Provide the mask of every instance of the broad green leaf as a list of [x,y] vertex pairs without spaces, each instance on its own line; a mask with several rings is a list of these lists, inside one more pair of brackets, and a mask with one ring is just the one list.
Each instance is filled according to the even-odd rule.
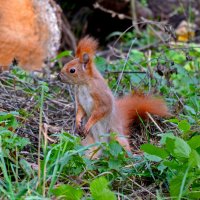
[[69,185],[63,185],[65,184],[58,186],[57,188],[53,189],[52,193],[57,197],[68,200],[80,200],[82,198],[83,194],[83,190],[82,190],[79,188],[78,187],[76,188]]
[[174,153],[175,143],[175,137],[173,136],[172,138],[168,137],[166,139],[166,147],[167,151],[171,153],[172,155]]
[[198,190],[194,191],[196,190],[188,192],[188,197],[191,199],[199,199],[200,197],[200,190]]
[[120,160],[116,159],[111,159],[108,161],[108,165],[110,169],[112,169],[119,170],[121,166],[121,164]]
[[183,178],[183,174],[179,174],[178,176],[174,176],[170,181],[169,183],[170,187],[170,197],[174,199],[178,199],[178,196],[180,192],[182,180]]
[[151,161],[155,162],[159,162],[162,161],[162,158],[159,157],[154,155],[149,154],[145,152],[144,154],[145,158],[146,158]]
[[189,158],[191,152],[191,148],[190,147],[183,139],[176,137],[175,141],[174,145],[175,143],[174,150],[174,154],[178,157],[185,158]]
[[196,167],[200,168],[200,156],[197,152],[196,150],[192,150],[190,154],[189,161],[190,166],[192,167]]
[[187,142],[192,149],[195,149],[199,147],[200,145],[200,135],[196,136],[194,136]]
[[64,51],[58,54],[56,57],[51,60],[53,62],[67,56],[71,56],[72,55],[72,51],[67,50],[65,51]]
[[111,141],[109,145],[110,149],[110,153],[114,156],[116,157],[122,152],[122,148],[120,144],[119,143],[115,141]]
[[147,153],[152,155],[157,156],[163,159],[165,159],[169,155],[163,148],[157,147],[151,144],[143,144],[141,147],[142,150]]
[[183,120],[178,123],[178,127],[181,131],[185,132],[189,131],[191,127],[190,128],[190,124],[185,120]]
[[170,132],[168,133],[158,135],[161,136],[160,144],[163,145],[167,144],[166,143],[166,139],[168,138],[172,138],[171,139],[175,138],[174,134]]
[[165,160],[164,162],[163,160],[163,165],[164,165],[169,168],[172,169],[176,169],[177,171],[180,167],[180,164],[175,161],[171,160]]
[[176,118],[171,119],[168,120],[166,120],[172,123],[178,124],[179,122],[180,121]]
[[115,194],[111,191],[109,190],[108,185],[108,181],[103,177],[99,177],[101,178],[98,178],[92,181],[90,185],[90,189],[92,196],[95,200],[116,200],[116,198]]
[[91,182],[90,186],[90,190],[93,195],[98,195],[98,193],[99,193],[103,190],[108,188],[108,182],[105,177],[100,177],[98,178],[97,178]]

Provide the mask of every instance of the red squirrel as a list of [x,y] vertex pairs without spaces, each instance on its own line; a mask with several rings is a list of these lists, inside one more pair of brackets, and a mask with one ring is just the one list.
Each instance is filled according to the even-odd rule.
[[[76,124],[77,128],[81,128],[81,122],[86,122],[84,126],[85,139],[82,142],[83,145],[89,145],[98,142],[109,142],[109,137],[105,135],[113,131],[117,134],[116,139],[127,151],[131,150],[128,139],[125,137],[130,134],[130,127],[134,120],[138,120],[139,116],[143,118],[147,117],[146,112],[160,116],[168,116],[168,110],[164,100],[155,97],[136,94],[130,94],[116,100],[104,79],[95,66],[94,59],[95,52],[98,45],[96,40],[88,36],[78,42],[76,54],[74,59],[64,65],[64,66],[59,74],[60,81],[70,84],[75,85],[75,95],[77,112],[76,113]],[[101,153],[100,151],[96,155],[97,158]],[[89,153],[91,154],[95,149],[92,149]]]

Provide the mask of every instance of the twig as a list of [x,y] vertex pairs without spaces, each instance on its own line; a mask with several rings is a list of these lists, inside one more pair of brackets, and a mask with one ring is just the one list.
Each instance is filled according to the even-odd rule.
[[136,1],[135,0],[131,0],[131,7],[132,21],[133,26],[134,24],[135,29],[138,34],[142,34],[141,33],[139,29],[138,23],[137,22],[137,18],[136,5]]
[[[145,74],[146,74],[146,72],[138,71],[123,71],[124,74],[129,74],[134,73],[138,74],[136,73]],[[121,71],[109,71],[107,70],[103,73],[108,74],[118,74],[123,72]]]
[[133,182],[133,183],[144,191],[145,191],[154,197],[156,197],[156,195],[151,192],[143,187],[133,180],[132,180],[129,178],[130,181]]
[[133,39],[131,45],[127,54],[125,62],[121,73],[119,76],[117,83],[117,85],[114,93],[116,94],[117,90],[122,78],[123,72],[124,71],[129,58],[130,53],[134,43],[136,40],[137,39]]
[[116,17],[116,16],[120,19],[127,19],[131,20],[132,18],[124,14],[115,12],[115,11],[107,9],[102,6],[98,3],[96,2],[97,3],[93,4],[94,8],[97,9],[98,9],[104,12],[109,13],[112,17]]
[[163,133],[163,131],[156,122],[153,118],[150,113],[146,112],[146,113],[153,123],[155,124],[159,131]]
[[41,88],[42,86],[41,90],[42,88],[41,92],[40,105],[39,121],[39,129],[38,144],[38,181],[37,186],[41,185],[40,184],[41,174],[41,164],[40,157],[41,149],[42,129],[42,120],[43,112],[44,96],[44,88],[42,84]]
[[44,131],[42,132],[44,136],[45,140],[45,146],[47,146],[47,140],[48,140],[55,143],[56,141],[49,137],[48,135],[48,131],[49,125],[45,123],[44,123],[43,127],[44,125]]

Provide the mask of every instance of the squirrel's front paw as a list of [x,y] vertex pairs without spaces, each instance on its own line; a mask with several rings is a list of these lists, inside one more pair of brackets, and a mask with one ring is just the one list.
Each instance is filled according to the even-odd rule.
[[84,128],[83,133],[86,137],[87,136],[90,130],[90,128],[89,124],[86,123],[85,127]]
[[90,130],[90,126],[86,124],[85,127],[81,124],[83,123],[78,123],[80,124],[76,123],[76,132],[81,136],[86,137],[88,134]]
[[84,128],[81,124],[80,126],[76,126],[76,128],[75,132],[79,135],[85,137],[84,130]]

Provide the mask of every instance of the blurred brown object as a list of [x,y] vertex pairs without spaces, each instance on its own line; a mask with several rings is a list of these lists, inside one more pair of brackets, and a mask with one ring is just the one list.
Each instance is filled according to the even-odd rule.
[[43,67],[45,59],[49,59],[55,56],[60,44],[60,39],[61,33],[60,33],[58,16],[56,16],[55,8],[53,8],[49,0],[40,1],[36,0],[5,0],[0,0],[0,25],[1,29],[0,34],[0,46],[1,50],[0,55],[0,62],[1,70],[7,70],[9,65],[11,64],[14,59],[18,62],[19,66],[26,70],[39,70]]
[[[112,12],[118,14],[120,18],[120,15],[124,15],[124,19],[125,18],[131,19],[132,13],[131,15],[132,10],[130,8],[130,1],[132,0],[119,1],[101,0],[97,0],[96,3],[97,4],[98,2],[99,6],[100,7],[96,7],[100,9],[101,7],[110,10],[114,11]],[[136,7],[135,11],[139,19],[141,17],[148,18],[146,19],[152,18],[153,15],[150,9],[148,9],[148,7],[143,6],[139,1],[135,1]]]
[[194,19],[194,23],[198,25],[199,23],[198,24],[200,17],[200,9],[199,11],[200,5],[200,0],[164,0],[166,1],[160,0],[147,0],[148,8],[152,11],[153,15],[154,18],[158,18],[161,20],[167,20],[175,29],[183,20],[187,20],[186,21],[191,18],[191,15]]
[[176,30],[175,31],[175,32],[177,36],[177,40],[180,42],[187,42],[192,39],[194,38],[195,34],[195,28],[196,28],[195,24],[190,23],[186,21],[182,21],[178,26]]

